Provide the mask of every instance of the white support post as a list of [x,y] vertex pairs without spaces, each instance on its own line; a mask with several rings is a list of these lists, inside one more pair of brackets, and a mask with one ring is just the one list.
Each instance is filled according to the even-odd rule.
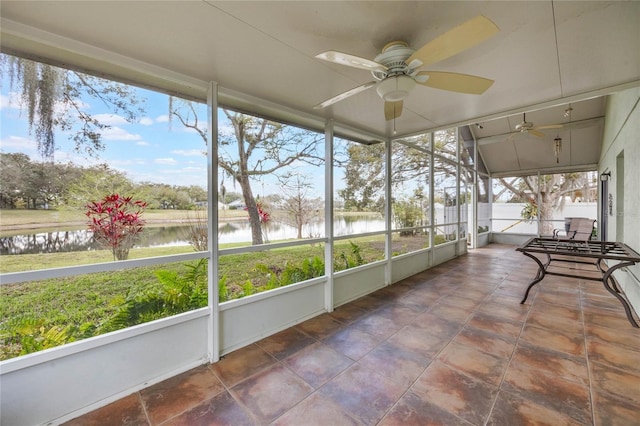
[[333,293],[333,288],[334,284],[333,275],[334,236],[333,229],[334,210],[333,189],[333,120],[329,119],[325,126],[325,237],[326,241],[325,246],[325,274],[327,278],[324,294],[325,299],[324,304],[327,312],[332,312],[334,308]]
[[219,280],[218,266],[219,262],[218,256],[219,250],[217,236],[218,219],[218,86],[216,82],[210,82],[207,95],[208,115],[208,137],[209,143],[207,148],[208,168],[208,213],[207,230],[209,258],[208,263],[208,298],[209,316],[207,336],[209,362],[215,362],[219,361],[220,347],[219,302],[218,284]]
[[385,270],[385,285],[387,286],[391,284],[392,278],[392,229],[391,223],[392,213],[392,201],[391,203],[392,193],[391,177],[392,171],[392,141],[390,138],[385,141],[385,227],[386,231],[385,250],[385,255],[387,262]]

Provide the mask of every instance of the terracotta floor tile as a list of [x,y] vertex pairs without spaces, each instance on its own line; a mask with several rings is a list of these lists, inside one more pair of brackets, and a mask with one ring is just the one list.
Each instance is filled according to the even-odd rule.
[[452,342],[438,355],[437,359],[445,363],[460,372],[471,376],[475,378],[497,386],[500,382],[505,369],[508,363],[508,359],[496,357],[483,352],[477,349],[457,343]]
[[211,369],[227,387],[231,387],[240,381],[277,362],[276,359],[263,350],[260,346],[253,344],[235,351],[227,355],[218,362],[210,365]]
[[[640,374],[640,352],[615,345],[595,340],[590,340],[587,344],[587,348],[588,356],[590,361],[595,361],[615,367],[636,374]],[[639,393],[640,391],[640,383],[639,385]]]
[[396,324],[404,326],[412,321],[426,309],[422,308],[419,308],[415,306],[411,306],[395,303],[393,303],[379,309],[375,313],[392,321]]
[[428,312],[426,312],[415,318],[412,325],[423,329],[434,335],[444,338],[450,339],[458,333],[461,327],[461,324],[451,321]]
[[251,413],[254,418],[261,424],[272,422],[301,401],[313,391],[313,387],[283,366],[279,364],[268,368],[231,388],[231,392]]
[[158,424],[200,404],[203,400],[207,400],[224,391],[224,386],[207,366],[201,366],[142,390],[140,394],[150,420],[152,424]]
[[507,319],[523,322],[525,319],[530,308],[527,306],[514,301],[515,302],[510,305],[489,302],[482,303],[477,309],[477,311]]
[[250,425],[255,422],[246,411],[233,399],[229,393],[225,391],[213,398],[202,403],[178,416],[173,418],[161,425],[164,426],[182,426],[205,425],[209,426],[242,425]]
[[579,310],[581,306],[581,301],[580,297],[578,293],[554,292],[555,291],[542,290],[536,295],[535,300],[537,302],[542,302],[557,305],[567,306],[575,310]]
[[[517,296],[506,294],[495,292],[484,301],[488,302],[503,305],[510,306],[519,305],[523,296],[519,295]],[[519,306],[525,310],[529,310],[531,306],[530,304],[523,304]]]
[[514,351],[516,344],[516,340],[512,338],[499,335],[472,327],[466,326],[460,332],[452,341],[470,347],[481,350],[486,353],[500,358],[509,359]]
[[383,419],[378,425],[381,426],[406,426],[410,425],[433,426],[439,425],[444,426],[469,426],[472,424],[463,420],[423,398],[419,397],[410,391],[405,394]]
[[517,367],[521,365],[534,371],[538,371],[552,376],[556,376],[585,386],[589,386],[589,375],[586,361],[584,356],[575,356],[546,348],[534,346],[520,342],[512,359],[510,366]]
[[632,404],[627,401],[621,400],[596,391],[594,394],[594,401],[595,425],[599,426],[610,425],[636,426],[640,426],[640,404]]
[[371,313],[367,316],[360,319],[352,324],[351,326],[364,332],[382,339],[386,339],[403,327],[403,324],[398,324],[392,320],[380,314],[376,312]]
[[486,424],[488,426],[518,426],[522,425],[573,426],[580,426],[584,424],[573,419],[565,413],[537,404],[534,402],[501,390],[497,397],[496,403]]
[[413,291],[404,295],[396,300],[397,303],[403,305],[414,308],[416,310],[420,310],[424,311],[434,305],[441,296],[433,293],[429,291],[420,290],[416,291]]
[[447,320],[461,324],[464,324],[471,316],[473,311],[465,308],[457,307],[453,306],[443,303],[438,302],[437,304],[433,305],[429,311],[431,313]]
[[482,312],[475,312],[466,325],[483,330],[515,339],[520,335],[523,326],[522,322],[510,319],[506,319],[499,316],[492,315]]
[[405,327],[388,339],[389,342],[396,344],[416,353],[431,358],[435,357],[449,342],[448,338],[444,338],[431,334],[428,329],[422,328],[412,324]]
[[357,426],[361,424],[339,405],[327,398],[317,393],[314,393],[272,423],[273,426],[326,426],[330,425],[335,426]]
[[636,332],[637,330],[630,324],[622,307],[619,311],[615,311],[604,309],[584,307],[584,324],[591,324],[611,328],[625,332]]
[[474,309],[483,302],[481,300],[475,299],[459,295],[456,293],[452,293],[439,299],[439,303],[444,303],[452,306],[466,309],[470,311]]
[[592,362],[589,364],[591,373],[591,384],[592,388],[599,392],[605,392],[618,399],[624,400],[636,405],[640,405],[640,376],[626,371],[616,369],[597,362]]
[[581,321],[573,320],[568,320],[565,318],[553,315],[550,315],[542,311],[535,311],[531,310],[526,321],[527,325],[534,326],[548,330],[551,332],[557,331],[562,332],[567,332],[573,335],[582,335],[584,332],[584,328]]
[[366,425],[375,425],[395,403],[405,391],[406,387],[397,384],[381,375],[358,364],[355,364],[318,390],[321,395],[339,405],[359,421]]
[[367,311],[372,311],[380,307],[385,305],[387,302],[383,299],[370,296],[364,296],[353,301],[350,303]]
[[411,391],[424,400],[448,412],[466,420],[476,425],[482,425],[488,416],[494,398],[498,391],[497,387],[483,381],[472,378],[441,362],[436,360],[424,372],[411,387]]
[[588,308],[603,309],[615,311],[624,310],[619,300],[609,293],[605,295],[582,294],[582,305]]
[[529,368],[522,363],[512,363],[507,370],[501,389],[520,396],[522,398],[552,410],[564,413],[582,424],[588,424],[592,422],[591,407],[588,387],[551,375],[545,374],[538,370]]
[[257,345],[276,358],[281,360],[289,356],[307,346],[316,342],[316,340],[295,328],[289,328],[257,342]]
[[[470,282],[468,285],[463,286],[451,293],[451,296],[457,296],[462,297],[473,300],[478,302],[482,302],[484,300],[493,292],[493,288],[487,288],[488,285],[475,283],[476,285]],[[473,277],[475,278],[470,279],[477,279],[477,277]]]
[[577,356],[585,356],[585,339],[583,333],[571,333],[564,330],[550,330],[528,324],[526,324],[520,337],[520,341],[528,343],[535,346],[543,347]]
[[[500,284],[496,290],[496,293],[498,293],[520,298],[521,300],[524,296],[525,292],[535,273],[531,273],[531,277],[523,278],[516,280],[506,279]],[[536,285],[529,292],[527,303],[531,301],[538,290]]]
[[406,349],[402,346],[388,341],[382,343],[358,361],[358,363],[408,388],[430,363],[432,359],[416,352]]
[[354,362],[346,356],[336,351],[329,346],[322,343],[317,343],[308,346],[285,360],[283,363],[315,388],[319,388],[323,384],[351,365]]
[[357,360],[373,349],[382,339],[381,337],[377,337],[351,326],[349,326],[340,330],[322,341],[323,343],[331,347],[337,351],[345,355],[353,360]]
[[597,340],[603,342],[607,342],[611,344],[633,350],[640,351],[640,333],[633,330],[627,331],[618,330],[600,326],[593,324],[585,324],[585,332],[587,336],[587,341],[592,340]]
[[545,315],[554,316],[560,319],[571,321],[580,321],[581,317],[581,313],[580,309],[566,307],[544,302],[545,301],[536,301],[533,305],[531,309],[531,314],[538,313]]
[[351,303],[349,303],[334,309],[334,311],[328,314],[337,320],[345,324],[348,324],[366,315],[367,311]]
[[336,320],[329,314],[325,313],[308,320],[297,325],[296,328],[317,339],[321,339],[330,335],[345,326],[344,324]]
[[66,426],[136,426],[149,425],[139,394],[135,393],[89,413],[72,420],[63,424]]

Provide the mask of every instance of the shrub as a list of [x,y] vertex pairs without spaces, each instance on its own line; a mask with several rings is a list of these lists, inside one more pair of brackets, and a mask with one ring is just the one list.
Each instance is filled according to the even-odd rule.
[[126,260],[138,234],[143,231],[145,222],[141,217],[143,211],[147,204],[142,201],[132,201],[132,197],[123,197],[117,194],[112,194],[104,197],[101,201],[88,203],[86,214],[89,218],[88,228],[93,232],[94,239],[100,244],[112,250],[114,260]]

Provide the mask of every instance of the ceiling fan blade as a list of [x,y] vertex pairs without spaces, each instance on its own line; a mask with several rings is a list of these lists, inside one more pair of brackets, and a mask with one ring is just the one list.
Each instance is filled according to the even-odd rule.
[[385,120],[389,121],[400,116],[402,112],[403,106],[403,101],[397,101],[395,102],[385,102],[384,108]]
[[327,51],[316,55],[316,58],[331,62],[337,63],[342,65],[373,71],[379,71],[383,72],[387,70],[387,67],[374,61],[364,58],[340,52],[336,51]]
[[499,28],[490,20],[484,16],[480,15],[450,30],[426,44],[411,55],[405,62],[410,63],[417,58],[425,67],[455,55],[478,44],[499,32]]
[[464,74],[447,72],[423,71],[418,74],[418,77],[423,76],[428,76],[427,80],[421,83],[419,77],[415,80],[420,84],[439,89],[470,94],[483,94],[495,81],[486,78]]
[[554,125],[536,126],[535,128],[536,130],[555,129],[559,129],[564,127],[564,125],[560,124],[556,124]]
[[331,105],[340,101],[363,91],[374,86],[379,82],[375,81],[371,81],[355,88],[349,90],[331,98],[313,107],[315,109],[321,109]]
[[545,134],[537,130],[533,129],[530,129],[526,132],[533,135],[537,137],[545,137]]

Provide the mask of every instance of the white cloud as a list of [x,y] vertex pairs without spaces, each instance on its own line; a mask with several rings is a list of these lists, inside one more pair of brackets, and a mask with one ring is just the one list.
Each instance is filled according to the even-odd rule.
[[111,127],[102,131],[102,137],[106,140],[141,140],[142,136],[138,134],[134,134],[130,133],[123,129],[119,127]]
[[17,109],[21,108],[22,102],[20,95],[16,92],[10,92],[8,96],[0,94],[0,109],[4,109],[8,108]]
[[139,124],[147,126],[154,124],[154,120],[152,118],[148,117],[144,117],[139,120]]
[[137,166],[146,164],[146,160],[138,158],[136,159],[125,159],[113,160],[109,160],[109,165],[112,166],[126,167],[127,166]]
[[104,124],[109,125],[129,124],[129,122],[123,117],[119,115],[110,113],[103,113],[101,114],[96,114],[91,117],[95,119]]
[[190,149],[192,150],[172,150],[171,153],[172,154],[184,156],[201,156],[206,155],[206,151],[202,150],[194,149]]
[[156,117],[155,121],[159,123],[165,122],[169,122],[169,116],[167,115],[161,115],[157,117]]
[[137,146],[150,146],[150,143],[145,141],[139,141],[135,143]]
[[177,164],[177,161],[175,159],[171,158],[158,158],[153,160],[153,162],[156,164],[169,165],[173,165]]
[[18,136],[10,136],[6,138],[0,139],[0,149],[4,149],[17,150],[21,152],[30,151],[37,151],[37,144],[34,140]]

